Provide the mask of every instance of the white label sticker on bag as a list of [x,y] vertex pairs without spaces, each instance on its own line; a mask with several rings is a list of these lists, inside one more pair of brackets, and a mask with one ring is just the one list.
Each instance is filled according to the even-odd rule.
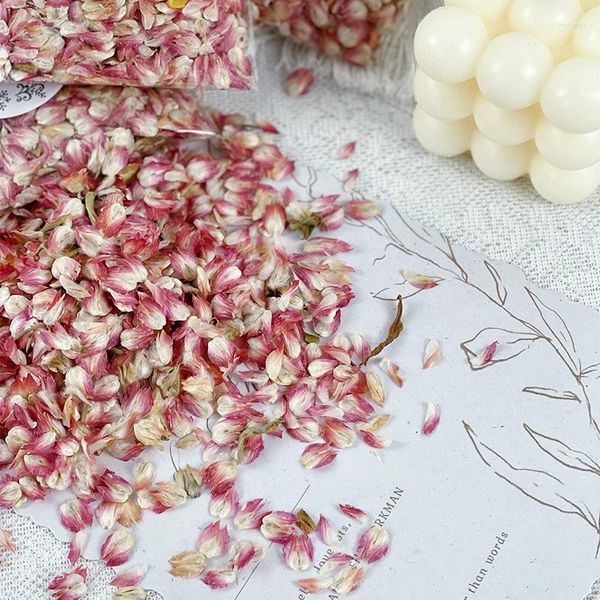
[[0,83],[0,119],[5,119],[21,115],[38,108],[47,102],[58,93],[62,86],[61,84],[42,82],[28,82],[20,83],[10,82]]

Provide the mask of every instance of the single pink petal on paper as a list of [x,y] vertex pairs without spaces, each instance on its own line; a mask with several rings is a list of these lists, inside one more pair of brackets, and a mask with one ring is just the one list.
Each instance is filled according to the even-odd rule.
[[402,274],[406,281],[411,285],[416,288],[420,290],[425,290],[434,288],[438,286],[441,280],[439,278],[435,278],[415,273],[411,271],[403,271]]
[[356,591],[360,586],[363,580],[365,572],[363,568],[358,566],[348,566],[341,571],[335,578],[331,585],[331,589],[338,594],[347,594]]
[[284,85],[284,90],[289,96],[296,97],[307,95],[315,81],[315,78],[313,74],[309,69],[301,68],[293,71],[287,76]]
[[439,405],[432,403],[427,403],[427,409],[425,419],[422,428],[422,433],[427,436],[433,434],[437,428],[439,424],[441,416],[441,410]]
[[376,449],[383,449],[387,448],[391,445],[391,441],[384,439],[372,432],[359,429],[358,432],[360,437],[363,442],[372,447]]
[[295,581],[295,584],[306,594],[314,594],[322,592],[327,590],[330,588],[332,581],[331,579],[316,578],[308,578]]
[[380,525],[373,525],[360,536],[357,545],[356,554],[360,561],[365,561],[369,564],[376,562],[383,558],[389,552],[389,535]]
[[321,515],[318,522],[317,527],[317,537],[325,544],[329,546],[335,546],[339,545],[340,541],[336,530],[333,526],[330,520],[323,515]]
[[312,564],[314,556],[314,548],[310,537],[305,533],[291,536],[284,545],[283,550],[284,559],[289,568],[296,571],[304,571],[309,569]]
[[484,367],[492,362],[497,352],[499,345],[497,341],[494,341],[485,348],[480,357],[479,362],[480,367]]
[[398,365],[387,358],[383,358],[380,364],[381,368],[387,373],[390,378],[398,387],[403,387],[404,381],[400,374],[400,368]]
[[439,343],[435,340],[430,340],[427,345],[425,351],[422,368],[427,369],[431,368],[439,363],[441,359],[442,355],[441,347]]
[[106,562],[107,566],[112,567],[121,565],[127,562],[132,554],[135,543],[135,538],[131,532],[124,528],[120,528],[108,535],[101,547],[100,554],[101,558]]
[[336,458],[337,454],[336,450],[328,444],[324,443],[314,443],[306,447],[301,457],[301,462],[304,467],[310,470],[321,468],[331,463]]
[[334,153],[333,157],[339,160],[346,160],[352,156],[355,153],[357,145],[357,141],[352,141],[345,144]]
[[204,573],[200,579],[204,583],[212,589],[222,589],[227,587],[234,583],[236,579],[236,574],[234,570],[227,568],[212,570]]
[[361,509],[348,504],[339,504],[339,507],[342,512],[351,518],[363,524],[367,524],[368,518],[367,513]]
[[337,552],[339,553],[335,553],[328,558],[325,563],[319,570],[320,574],[325,574],[339,568],[347,565],[355,559],[352,555],[345,553],[341,553]]
[[296,526],[297,518],[295,514],[282,511],[277,511],[268,514],[263,518],[261,526],[261,534],[267,539],[276,543],[283,544],[289,540],[296,530]]
[[143,579],[147,572],[147,567],[144,565],[137,565],[118,574],[111,580],[110,585],[121,588],[124,587],[136,587]]
[[200,535],[197,544],[197,550],[203,554],[209,559],[222,556],[226,552],[230,542],[230,537],[228,532],[227,525],[221,526],[220,521],[215,521],[205,528]]

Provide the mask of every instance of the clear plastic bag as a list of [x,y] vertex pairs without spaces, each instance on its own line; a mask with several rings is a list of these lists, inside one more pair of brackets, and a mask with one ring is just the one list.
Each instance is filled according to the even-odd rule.
[[49,81],[66,84],[118,85],[149,87],[248,89],[253,86],[253,68],[250,54],[251,34],[246,0],[1,0],[0,5],[0,82]]
[[384,31],[394,25],[407,0],[304,0],[254,0],[258,13],[258,23],[276,27],[281,34],[290,37],[298,43],[312,47],[326,55],[338,58],[360,67],[367,67],[371,65],[380,46]]

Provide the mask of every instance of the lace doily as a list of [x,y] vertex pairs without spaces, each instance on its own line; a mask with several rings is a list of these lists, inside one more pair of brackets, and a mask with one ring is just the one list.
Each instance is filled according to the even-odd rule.
[[[48,585],[55,576],[73,569],[67,557],[68,551],[68,543],[58,540],[49,529],[36,524],[29,517],[18,514],[11,510],[0,509],[0,528],[9,530],[18,551],[15,555],[7,552],[2,553],[0,573],[0,600],[50,600],[51,596],[47,591]],[[108,585],[116,572],[101,561],[88,560],[83,557],[76,565],[86,567],[88,574],[87,580],[88,590],[85,600],[113,600],[112,588]],[[153,591],[148,591],[146,600],[163,600],[161,595]]]

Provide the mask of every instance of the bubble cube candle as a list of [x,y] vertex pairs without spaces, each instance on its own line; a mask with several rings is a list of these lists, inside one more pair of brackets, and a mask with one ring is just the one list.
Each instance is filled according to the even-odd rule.
[[414,130],[419,142],[433,154],[450,157],[470,151],[477,166],[487,176],[500,180],[511,180],[527,175],[540,195],[553,203],[570,203],[584,200],[600,186],[600,0],[446,0],[445,5],[429,13],[418,27],[415,38],[416,61]]

